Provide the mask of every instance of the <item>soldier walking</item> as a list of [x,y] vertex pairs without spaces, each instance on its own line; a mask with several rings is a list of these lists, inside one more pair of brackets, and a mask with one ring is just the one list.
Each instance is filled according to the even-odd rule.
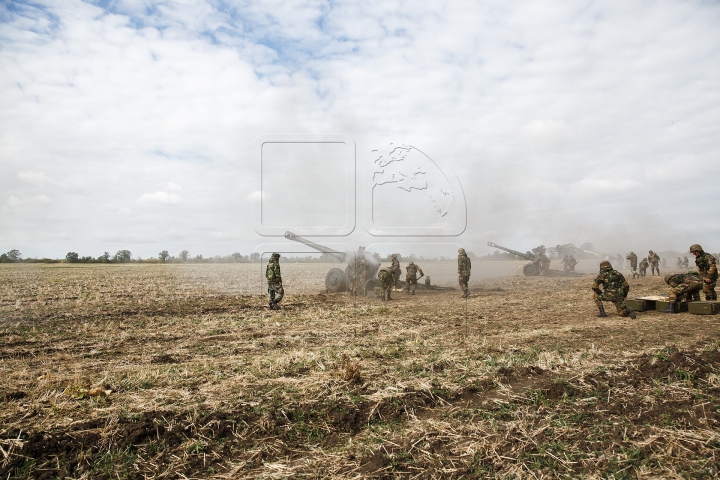
[[602,261],[600,264],[600,270],[599,274],[594,280],[592,288],[594,292],[594,300],[599,310],[598,317],[607,317],[602,301],[609,301],[613,302],[619,315],[623,317],[629,316],[633,319],[637,318],[635,312],[628,308],[625,304],[625,298],[627,297],[630,287],[623,275],[619,272],[613,269],[610,261]]
[[566,267],[566,272],[570,273],[574,272],[576,266],[578,262],[571,253],[568,259],[567,268]]
[[400,283],[401,269],[399,261],[396,254],[392,254],[391,258],[392,260],[391,269],[392,267],[395,277],[395,283],[394,288],[399,291],[400,287]]
[[689,266],[689,261],[687,257],[688,256],[684,256],[682,262],[682,268],[688,268]]
[[648,260],[647,258],[643,258],[639,265],[639,276],[642,277],[646,276],[646,272],[647,268],[649,265]]
[[384,267],[378,271],[378,282],[382,292],[382,300],[387,301],[391,300],[391,292],[395,285],[396,280],[394,270],[392,267]]
[[468,284],[471,273],[471,262],[466,253],[464,248],[459,248],[458,253],[458,268],[459,284],[464,293],[463,292],[462,298],[465,298],[469,296],[469,291]]
[[626,259],[630,261],[630,264],[632,273],[632,277],[633,279],[640,276],[637,271],[638,261],[637,255],[633,252],[632,251],[626,255]]
[[680,301],[684,298],[688,302],[692,300],[700,300],[700,292],[703,286],[703,281],[699,274],[693,272],[684,274],[670,274],[665,276],[664,281],[670,286],[669,299],[669,304],[664,313],[676,313],[674,306],[675,302]]
[[270,309],[278,309],[277,304],[282,300],[284,293],[279,262],[280,254],[274,252],[271,256],[266,268],[266,278],[268,282],[268,300]]
[[703,278],[703,286],[702,290],[705,296],[706,301],[717,300],[717,294],[715,289],[718,276],[718,272],[715,258],[712,254],[704,252],[701,246],[697,244],[693,244],[690,248],[690,251],[696,258],[695,262],[701,277]]
[[[422,270],[419,266],[414,264],[414,262],[410,262],[406,269],[406,284],[407,292],[414,295],[415,291],[417,287],[418,280],[424,276],[424,274]],[[417,272],[421,273],[419,277],[417,277]],[[410,288],[411,284],[413,287],[411,292]]]
[[659,268],[660,257],[656,253],[651,250],[649,250],[649,254],[647,258],[650,264],[651,269],[651,273],[654,277],[656,271],[658,276],[660,275]]

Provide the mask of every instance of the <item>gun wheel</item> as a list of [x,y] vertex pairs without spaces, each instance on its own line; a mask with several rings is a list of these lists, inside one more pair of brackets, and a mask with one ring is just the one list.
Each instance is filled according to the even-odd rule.
[[346,276],[345,272],[341,269],[337,268],[333,268],[328,272],[326,276],[325,283],[326,289],[328,293],[335,293],[340,292],[345,290],[347,285]]

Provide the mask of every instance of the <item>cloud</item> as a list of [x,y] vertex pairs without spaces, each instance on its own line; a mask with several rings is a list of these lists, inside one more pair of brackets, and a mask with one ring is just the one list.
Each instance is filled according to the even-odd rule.
[[135,214],[135,213],[132,209],[124,207],[118,210],[118,213],[125,216],[131,216]]
[[59,181],[47,176],[44,172],[26,171],[22,171],[17,174],[17,178],[25,182],[36,186],[45,187],[50,186],[64,188],[78,187],[80,182],[70,179],[66,179],[62,181]]
[[145,206],[154,205],[178,205],[182,203],[182,200],[180,196],[174,193],[170,193],[162,191],[158,191],[152,194],[147,193],[140,196],[135,202],[139,205]]
[[563,121],[549,120],[542,120],[538,119],[525,124],[522,129],[522,138],[535,148],[554,149],[566,145],[573,136],[573,132]]
[[181,186],[171,182],[168,182],[166,188],[169,190],[181,190],[182,188]]
[[50,205],[52,201],[47,195],[39,195],[20,198],[10,194],[6,201],[5,211],[9,211],[15,209],[22,209],[42,207]]

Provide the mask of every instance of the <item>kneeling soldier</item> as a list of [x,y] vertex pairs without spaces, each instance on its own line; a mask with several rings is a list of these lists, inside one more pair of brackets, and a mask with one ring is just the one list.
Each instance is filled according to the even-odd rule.
[[391,292],[395,285],[395,275],[393,267],[384,267],[378,271],[378,282],[381,289],[383,296],[382,301],[391,300]]
[[649,265],[647,258],[643,258],[639,265],[639,276],[642,277],[646,276],[646,272],[647,268]]
[[[422,269],[418,266],[413,263],[415,262],[410,262],[406,269],[406,282],[407,292],[414,295],[417,285],[418,280],[424,276]],[[411,283],[413,285],[412,292],[410,289]],[[421,273],[419,277],[417,277],[417,272]]]
[[[604,261],[600,263],[600,272],[593,282],[594,300],[599,309],[598,317],[607,317],[602,301],[610,301],[614,303],[618,314],[623,317],[629,316],[633,319],[637,318],[635,312],[630,309],[626,306],[624,301],[628,294],[630,287],[623,275],[619,272],[613,269],[610,261]],[[602,291],[599,286],[603,287]]]
[[703,287],[703,281],[698,274],[693,272],[685,274],[671,274],[665,276],[665,282],[670,286],[669,301],[668,308],[662,312],[669,313],[676,313],[674,307],[674,303],[680,301],[685,297],[685,301],[700,300],[700,292]]

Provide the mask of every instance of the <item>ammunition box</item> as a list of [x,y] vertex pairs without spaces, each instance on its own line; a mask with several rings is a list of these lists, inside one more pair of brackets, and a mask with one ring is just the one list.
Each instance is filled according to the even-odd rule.
[[642,312],[650,310],[655,310],[655,301],[650,300],[638,299],[626,299],[625,303],[627,307],[637,312]]
[[[675,313],[684,312],[688,311],[688,302],[673,302],[675,307]],[[666,300],[658,300],[656,303],[656,311],[662,311],[667,309],[670,302]]]
[[712,315],[720,313],[720,302],[716,301],[693,301],[688,304],[688,310],[691,314],[702,315]]

